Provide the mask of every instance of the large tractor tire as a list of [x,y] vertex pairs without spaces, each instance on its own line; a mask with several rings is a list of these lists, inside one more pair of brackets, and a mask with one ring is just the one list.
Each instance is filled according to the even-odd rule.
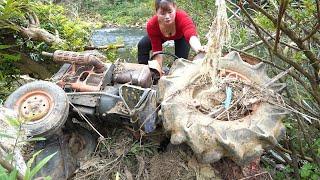
[[64,124],[68,116],[69,110],[69,105],[68,98],[65,92],[60,87],[53,83],[45,81],[36,81],[24,85],[19,88],[10,95],[5,102],[4,106],[8,108],[13,109],[18,115],[20,120],[24,121],[21,127],[27,131],[28,135],[35,136],[41,135],[42,136],[48,136],[58,131]]
[[[252,110],[245,113],[237,119],[229,120],[222,120],[213,117],[197,108],[195,104],[200,104],[209,106],[215,103],[209,99],[212,95],[217,99],[226,99],[224,88],[212,94],[212,86],[219,86],[219,84],[212,85],[197,86],[195,82],[199,82],[201,78],[203,78],[201,69],[203,59],[200,59],[192,61],[181,59],[176,60],[168,75],[161,78],[159,82],[159,96],[161,104],[161,113],[164,128],[171,133],[171,144],[187,143],[193,150],[200,161],[210,163],[220,160],[223,157],[229,157],[239,165],[243,165],[260,156],[265,148],[271,143],[276,144],[278,139],[284,136],[285,129],[281,121],[287,112],[267,101],[257,101],[251,103]],[[285,87],[281,83],[266,86],[271,80],[267,75],[263,64],[250,65],[242,60],[239,54],[234,51],[224,57],[219,59],[218,66],[219,77],[223,80],[223,76],[233,77],[237,80],[242,81],[274,94]],[[239,92],[244,94],[246,92]]]

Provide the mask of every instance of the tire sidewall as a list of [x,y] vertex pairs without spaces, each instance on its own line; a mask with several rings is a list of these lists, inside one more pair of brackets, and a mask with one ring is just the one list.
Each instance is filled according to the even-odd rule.
[[69,105],[68,98],[65,92],[57,85],[53,83],[46,81],[36,81],[24,85],[19,88],[10,95],[5,102],[4,106],[11,109],[17,110],[17,103],[19,99],[23,97],[27,93],[34,91],[42,91],[50,95],[53,100],[53,104],[49,112],[42,118],[38,120],[31,123],[26,123],[22,124],[22,128],[27,130],[31,136],[41,135],[46,136],[50,135],[55,132],[63,126],[67,118],[69,110]]

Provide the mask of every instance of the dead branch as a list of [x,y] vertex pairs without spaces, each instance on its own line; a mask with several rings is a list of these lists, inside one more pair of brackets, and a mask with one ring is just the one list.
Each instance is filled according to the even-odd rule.
[[[240,7],[241,9],[244,14],[255,28],[256,32],[256,33],[260,38],[260,39],[264,41],[265,45],[278,57],[285,62],[291,65],[292,66],[299,72],[309,80],[311,87],[313,91],[314,97],[318,104],[320,104],[320,91],[318,85],[317,78],[314,77],[307,72],[301,65],[297,63],[292,61],[278,52],[279,51],[273,51],[273,48],[269,43],[262,35],[260,31],[262,28],[257,24],[254,21],[246,10],[241,6]],[[287,30],[283,30],[283,25],[281,25],[282,28],[281,28],[284,32]],[[268,14],[264,16],[272,16]],[[250,4],[255,4],[251,2],[250,0]],[[313,67],[316,64],[312,64]],[[303,44],[303,48],[305,47]],[[272,18],[274,17],[269,17]]]
[[317,22],[315,26],[311,32],[302,40],[303,42],[311,38],[314,34],[318,32],[320,27],[320,5],[319,0],[316,0],[317,13],[316,17],[318,21]]
[[[292,153],[293,152],[289,150],[284,148],[279,145],[272,144],[275,145],[275,150],[279,150],[277,152],[281,151],[287,153],[291,155]],[[313,161],[315,160],[310,157],[301,156],[300,154],[297,154],[298,157],[306,160],[310,162],[315,162]],[[291,161],[287,159],[286,161],[289,162]]]
[[[10,164],[8,162],[4,160],[0,157],[0,165],[10,172],[14,170],[15,168]],[[21,175],[18,171],[17,173],[17,179],[19,180],[23,180],[24,179],[23,175]]]
[[259,173],[258,173],[254,175],[246,177],[239,179],[240,180],[254,179],[259,178],[259,176],[266,174],[268,175],[268,178],[272,180],[272,178],[269,172],[267,171]]
[[[284,32],[292,41],[296,43],[299,48],[303,50],[303,52],[308,59],[310,60],[311,64],[314,69],[314,77],[310,76],[309,77],[310,82],[314,90],[319,92],[320,90],[318,86],[320,82],[318,82],[318,80],[319,78],[318,73],[320,69],[320,65],[319,64],[320,60],[318,60],[314,53],[306,46],[300,38],[295,35],[294,31],[290,30],[287,26],[286,24],[280,24],[279,26],[282,32]],[[274,23],[276,26],[277,20],[277,19],[268,13],[263,9],[257,5],[251,0],[248,2],[251,7],[261,13]],[[317,94],[319,95],[318,99],[320,100],[320,95],[318,92]]]
[[288,0],[282,0],[281,2],[280,0],[280,5],[278,17],[277,21],[277,25],[276,36],[275,41],[274,50],[277,51],[277,47],[279,42],[280,36],[280,27],[281,21],[285,12],[286,9],[289,2]]
[[269,82],[263,86],[265,87],[265,88],[277,81],[284,76],[294,69],[295,68],[291,67],[290,68],[284,71],[273,77],[270,81],[271,82]]
[[[250,24],[246,23],[241,17],[234,13],[231,9],[227,7],[227,8],[234,16],[235,17],[251,30],[255,31],[254,27],[250,26]],[[263,44],[263,41],[258,41],[258,42],[244,48],[243,47],[243,51],[246,51],[251,49],[261,44]],[[265,30],[263,29],[260,30],[269,36],[266,39],[268,40],[266,41],[275,40],[275,35],[272,35]],[[287,43],[280,40],[279,43],[283,45],[287,46],[295,50],[300,51],[302,50],[298,48]],[[241,9],[240,7],[229,0],[225,0],[233,6],[237,8]]]
[[28,27],[19,27],[19,29],[22,35],[23,36],[29,39],[37,41],[43,41],[51,45],[52,44],[59,44],[64,43],[64,40],[60,39],[60,37],[56,36],[53,34],[44,29],[40,28],[40,23],[38,18],[34,12],[30,13],[32,14],[27,14],[29,22],[29,23]]
[[[310,38],[316,43],[319,45],[320,45],[320,39],[315,36],[311,36]],[[304,27],[302,27],[304,26],[300,27],[303,31],[305,34],[311,34],[311,32]],[[298,23],[292,18],[294,17],[292,17],[287,14],[286,13],[286,18],[287,18],[292,21],[296,23]]]
[[310,33],[310,34],[305,37],[306,38],[302,39],[302,43],[303,42],[309,39],[315,34],[319,31],[320,26],[320,22],[317,22],[317,24]]
[[[310,147],[312,147],[312,140],[310,136],[307,131],[306,131],[302,121],[301,120],[299,116],[295,115],[297,119],[298,124],[304,136],[306,141],[309,146]],[[316,154],[312,148],[308,148],[310,149],[309,150],[314,160],[314,162],[316,162],[319,167],[320,165],[320,159]]]
[[[261,39],[260,41],[257,42],[243,48],[242,47],[242,51],[247,51],[252,49],[264,43]],[[268,41],[272,39],[272,37],[267,37],[266,40]]]
[[292,139],[290,139],[289,142],[290,149],[292,150],[292,156],[291,154],[292,159],[292,163],[291,164],[294,170],[294,177],[298,179],[299,180],[300,180],[299,170],[298,161],[297,154],[295,149],[293,145]]
[[96,46],[87,46],[83,49],[88,50],[96,50],[94,49],[102,50],[106,50],[115,49],[124,48],[124,44],[114,44],[116,45],[112,45]]
[[[320,115],[318,114],[315,113],[317,112],[312,111],[312,108],[311,110],[307,109],[305,109],[307,108],[301,105],[297,102],[293,100],[289,103],[291,103],[291,105],[297,109],[301,109],[305,112],[312,116],[316,117],[320,119]],[[287,94],[289,95],[288,92]]]

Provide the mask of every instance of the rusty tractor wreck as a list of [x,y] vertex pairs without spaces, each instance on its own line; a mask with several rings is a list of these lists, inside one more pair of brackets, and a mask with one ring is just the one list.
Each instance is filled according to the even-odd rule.
[[[208,91],[210,83],[201,81],[201,78],[195,78],[199,73],[203,57],[199,56],[193,61],[182,59],[176,60],[170,70],[168,75],[161,77],[158,82],[148,65],[129,63],[104,63],[106,58],[95,51],[79,52],[62,51],[58,50],[53,53],[44,53],[44,55],[50,56],[56,61],[65,63],[55,75],[51,78],[51,82],[45,81],[36,81],[24,85],[11,94],[3,105],[17,112],[19,116],[27,121],[23,126],[28,131],[30,136],[43,136],[48,137],[47,142],[39,148],[52,149],[59,149],[57,145],[48,142],[66,137],[69,143],[62,149],[69,152],[59,152],[56,158],[67,158],[63,153],[72,154],[70,164],[53,163],[49,166],[70,171],[65,173],[64,178],[70,177],[75,169],[75,160],[86,150],[94,149],[94,144],[90,139],[91,145],[86,144],[87,133],[79,133],[73,137],[78,128],[72,128],[73,124],[86,124],[89,120],[92,124],[105,123],[114,123],[127,125],[136,130],[142,130],[147,133],[153,132],[157,126],[162,124],[165,130],[171,133],[171,144],[187,143],[192,149],[200,161],[211,163],[217,161],[223,157],[229,157],[240,165],[247,163],[261,155],[264,149],[272,143],[276,144],[278,139],[284,135],[285,131],[281,121],[285,114],[282,109],[267,101],[265,96],[253,96],[259,88],[265,90],[270,94],[275,94],[283,88],[283,84],[264,85],[271,81],[266,74],[263,63],[251,65],[242,60],[238,53],[232,52],[219,60],[219,77],[221,81],[213,93]],[[76,138],[78,144],[83,141],[79,150],[71,150]],[[43,172],[47,175],[56,175],[57,171]],[[252,84],[256,87],[253,91],[248,84]],[[74,130],[60,130],[68,127]],[[84,118],[87,122],[77,122]],[[229,91],[233,88],[233,94]],[[241,85],[236,83],[241,81]]]

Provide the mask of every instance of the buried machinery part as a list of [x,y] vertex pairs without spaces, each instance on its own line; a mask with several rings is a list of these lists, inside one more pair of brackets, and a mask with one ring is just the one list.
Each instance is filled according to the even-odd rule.
[[12,93],[7,99],[4,106],[13,110],[18,113],[20,119],[26,122],[22,124],[22,127],[28,131],[29,135],[33,136],[37,135],[48,136],[60,129],[64,124],[68,116],[69,110],[69,104],[67,96],[64,91],[60,87],[53,83],[45,81],[35,81],[30,83],[29,83],[22,86]]
[[40,154],[36,157],[34,165],[38,164],[43,159],[51,155],[52,154],[57,153],[48,162],[44,167],[40,169],[36,176],[41,177],[51,176],[55,179],[69,179],[74,173],[78,167],[80,160],[85,159],[91,156],[95,149],[97,143],[96,138],[91,132],[83,128],[76,126],[71,127],[65,131],[61,131],[59,134],[55,134],[51,136],[46,141],[42,142],[38,142],[35,147],[36,150],[42,150]]
[[[217,161],[223,157],[229,157],[234,160],[237,164],[242,165],[248,163],[253,159],[259,157],[263,151],[270,143],[277,143],[277,139],[281,138],[285,134],[285,129],[281,121],[284,117],[286,113],[283,109],[265,102],[257,103],[255,110],[244,117],[230,121],[215,120],[208,115],[190,108],[189,105],[198,100],[199,102],[203,101],[199,95],[209,89],[203,88],[196,89],[188,85],[196,81],[197,76],[201,75],[202,60],[189,61],[182,59],[177,59],[168,75],[159,80],[159,97],[162,102],[161,107],[161,112],[164,128],[171,133],[171,143],[178,144],[185,142],[193,149],[199,160],[210,163]],[[242,60],[239,54],[235,52],[232,52],[219,60],[218,67],[220,71],[225,70],[236,73],[244,80],[261,87],[272,80],[266,74],[265,69],[263,64],[250,65]],[[283,88],[283,84],[274,84],[274,87],[268,87],[270,91],[276,92]],[[210,91],[203,97],[208,97]]]

